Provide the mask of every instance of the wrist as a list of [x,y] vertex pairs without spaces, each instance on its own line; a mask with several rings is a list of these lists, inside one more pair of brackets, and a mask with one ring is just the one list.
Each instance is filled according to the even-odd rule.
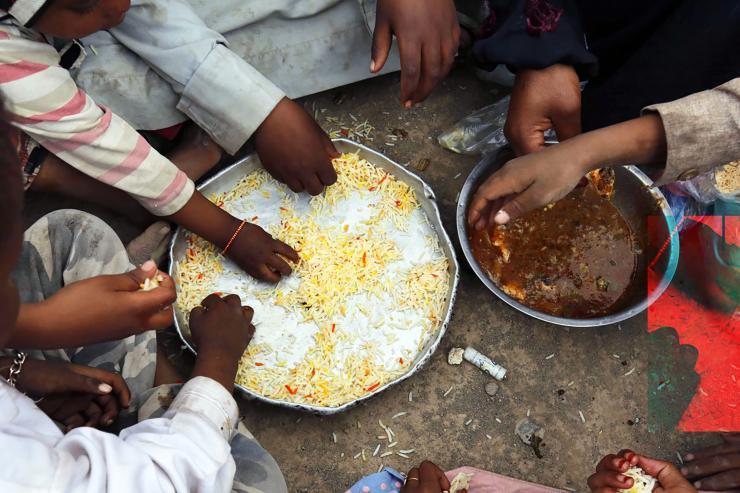
[[202,376],[210,378],[222,384],[230,393],[233,389],[240,357],[228,354],[231,352],[223,349],[210,348],[206,347],[199,350],[192,376]]

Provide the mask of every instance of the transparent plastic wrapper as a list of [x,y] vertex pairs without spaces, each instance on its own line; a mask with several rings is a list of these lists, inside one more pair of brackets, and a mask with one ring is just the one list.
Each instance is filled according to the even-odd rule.
[[677,182],[666,186],[660,187],[667,201],[677,225],[679,225],[678,232],[682,231],[692,223],[688,222],[682,222],[683,217],[700,216],[708,215],[712,209],[712,205],[698,201],[690,194],[684,192],[684,186],[676,186],[686,182]]
[[492,152],[508,143],[503,131],[509,106],[510,96],[507,96],[494,103],[477,110],[459,121],[440,135],[437,140],[441,146],[459,154],[477,155],[486,154]]
[[[492,104],[475,111],[458,122],[438,136],[438,143],[443,147],[459,154],[474,155],[484,155],[489,154],[508,144],[508,141],[504,134],[504,126],[506,121],[510,99],[509,95]],[[555,138],[555,132],[551,129],[545,132],[545,140],[551,140]]]
[[716,187],[714,177],[714,170],[701,174],[690,180],[671,183],[666,187],[674,194],[687,196],[700,203],[706,205],[711,204],[721,195]]

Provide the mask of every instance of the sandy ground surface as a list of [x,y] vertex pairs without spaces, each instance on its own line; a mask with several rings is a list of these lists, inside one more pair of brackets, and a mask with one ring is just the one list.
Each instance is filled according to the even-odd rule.
[[[386,465],[405,471],[426,457],[447,469],[467,465],[574,491],[586,491],[585,481],[600,456],[627,447],[670,460],[699,445],[715,440],[711,435],[655,434],[647,432],[647,383],[644,314],[617,326],[594,329],[569,329],[552,326],[520,314],[497,299],[478,281],[460,254],[462,276],[453,319],[438,352],[420,373],[367,403],[336,417],[318,417],[242,400],[240,405],[248,427],[282,466],[291,492],[341,492],[362,476]],[[360,121],[366,120],[376,129],[369,145],[402,164],[428,158],[431,164],[420,174],[435,190],[446,228],[456,240],[454,216],[457,194],[477,158],[456,155],[439,147],[435,138],[442,130],[470,112],[503,96],[506,90],[485,85],[463,70],[456,70],[425,103],[407,112],[398,105],[399,76],[390,75],[305,99],[308,110],[319,109],[320,121],[328,131],[338,126],[325,120],[328,115],[353,124],[350,113]],[[488,354],[509,369],[509,377],[492,398],[483,389],[492,380],[471,365],[449,366],[445,358],[450,347],[471,345]],[[514,434],[515,423],[528,415],[546,429],[541,459]],[[415,449],[409,460],[395,455],[382,458],[371,456],[378,443],[382,444],[379,455],[386,450],[378,420],[392,427],[399,443],[392,450]],[[55,207],[84,207],[71,201],[30,197],[26,214],[28,221]],[[126,241],[137,229],[102,210],[84,206],[109,221]],[[385,136],[400,128],[408,134],[388,147]],[[364,449],[367,460],[353,458]],[[408,413],[394,420],[392,416],[401,412]]]

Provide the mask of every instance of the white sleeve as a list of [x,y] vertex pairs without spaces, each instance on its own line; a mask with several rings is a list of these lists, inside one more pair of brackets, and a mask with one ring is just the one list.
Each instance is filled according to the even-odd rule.
[[80,428],[58,438],[51,437],[50,421],[36,407],[30,411],[19,401],[17,417],[5,416],[0,425],[0,435],[3,445],[0,456],[4,462],[0,472],[0,489],[4,492],[98,492],[103,493],[158,492],[231,492],[235,471],[229,443],[238,416],[236,403],[223,386],[206,377],[198,377],[186,383],[163,418],[146,420],[125,430],[118,436],[91,428]]
[[186,0],[135,0],[123,23],[110,31],[118,41],[143,59],[161,76],[168,81],[180,98],[177,108],[198,124],[226,151],[233,154],[244,144],[284,96],[282,91],[245,61],[229,49],[223,36],[205,25]]

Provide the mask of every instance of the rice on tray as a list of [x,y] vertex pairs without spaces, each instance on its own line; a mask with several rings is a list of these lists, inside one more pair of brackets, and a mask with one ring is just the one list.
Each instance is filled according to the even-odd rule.
[[187,236],[189,247],[184,258],[177,263],[178,309],[186,314],[212,292],[235,293],[254,309],[255,336],[240,362],[236,383],[254,392],[273,399],[325,407],[338,407],[377,389],[406,372],[430,337],[436,334],[443,317],[449,285],[448,262],[437,238],[411,187],[354,154],[344,154],[333,162],[338,175],[337,183],[318,196],[296,195],[261,169],[244,177],[231,191],[211,197],[212,201],[232,214],[258,224],[275,237],[294,247],[302,257],[293,274],[275,285],[258,281],[247,275],[209,243],[189,232]]

